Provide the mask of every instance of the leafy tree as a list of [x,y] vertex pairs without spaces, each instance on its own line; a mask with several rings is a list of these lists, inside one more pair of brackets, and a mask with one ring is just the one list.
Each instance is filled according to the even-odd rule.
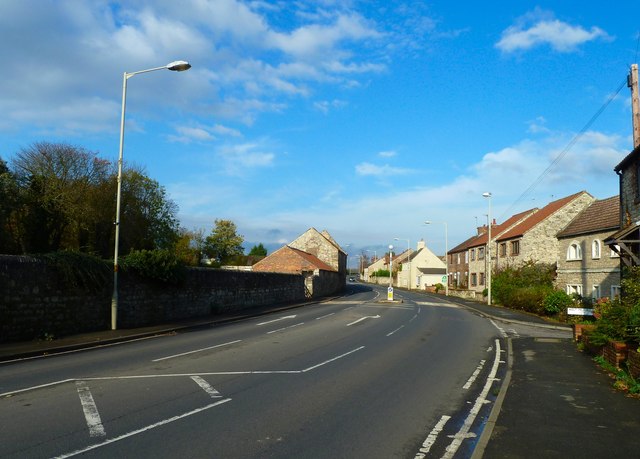
[[89,231],[93,224],[92,201],[88,199],[95,187],[109,181],[109,163],[98,159],[94,153],[81,148],[62,143],[39,142],[19,151],[11,163],[20,189],[22,207],[18,214],[18,218],[21,228],[23,249],[28,252],[49,252],[67,248],[78,249],[80,245],[80,233]]
[[194,230],[188,230],[184,228],[181,228],[179,234],[179,238],[175,246],[175,253],[178,259],[186,265],[191,266],[198,266],[204,252],[205,237],[204,236],[204,230],[200,229]]
[[120,223],[120,251],[125,254],[132,250],[172,249],[175,245],[179,238],[179,225],[176,215],[178,210],[177,205],[166,196],[166,190],[156,181],[149,178],[139,170],[129,169],[123,172]]
[[0,157],[0,253],[11,254],[17,254],[21,253],[19,241],[19,234],[17,226],[17,213],[20,201],[18,185],[14,175],[9,170],[6,163]]
[[237,227],[232,221],[228,220],[216,219],[214,223],[215,225],[211,233],[205,240],[205,255],[219,263],[224,264],[235,256],[244,254],[244,249],[241,244],[244,242],[243,236],[237,234]]
[[253,256],[264,257],[267,255],[267,250],[262,243],[257,244],[259,245],[254,245],[249,253],[249,256]]

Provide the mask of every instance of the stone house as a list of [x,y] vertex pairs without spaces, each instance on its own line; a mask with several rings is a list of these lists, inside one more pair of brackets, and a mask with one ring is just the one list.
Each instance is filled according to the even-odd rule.
[[[621,268],[628,266],[640,266],[640,146],[638,146],[625,157],[613,170],[619,175],[620,203],[619,230],[603,242],[620,255]],[[621,270],[621,277],[625,272]]]
[[520,266],[527,262],[556,264],[559,245],[556,235],[563,229],[581,212],[594,202],[595,198],[585,191],[577,193],[554,201],[542,208],[533,212],[521,221],[497,236],[493,241],[492,253],[495,254],[495,260],[492,265],[494,271],[511,266],[515,267]]
[[479,227],[478,229],[478,234],[471,237],[460,244],[449,250],[446,259],[446,263],[448,264],[449,278],[449,289],[465,289],[469,287],[469,249],[481,235]]
[[422,240],[418,242],[416,250],[403,260],[401,258],[401,268],[398,272],[397,285],[407,288],[411,282],[411,288],[415,288],[423,290],[428,286],[432,286],[438,283],[444,283],[442,279],[447,273],[445,262],[426,247],[426,241]]
[[302,274],[305,279],[305,286],[308,297],[318,297],[330,295],[342,291],[346,284],[346,267],[347,255],[325,229],[322,233],[313,228],[311,228],[287,245],[277,250],[260,261],[253,266],[253,271],[262,272],[273,272]]
[[[469,263],[468,266],[469,273],[468,288],[481,294],[487,286],[487,273],[489,265],[489,261],[487,245],[488,239],[488,227],[485,225],[478,228],[478,236],[472,240],[467,245]],[[513,215],[501,224],[496,224],[495,219],[492,223],[491,232],[492,243],[495,244],[495,241],[508,231],[524,221],[536,212],[539,209],[532,209]],[[498,255],[496,246],[492,244],[491,257],[493,270],[495,270],[495,261]]]
[[607,199],[595,201],[578,215],[562,230],[557,235],[559,246],[557,269],[556,287],[564,290],[570,294],[576,293],[584,297],[590,297],[597,299],[603,297],[614,297],[620,294],[620,263],[618,253],[605,246],[603,242],[619,229],[620,203],[619,195]]

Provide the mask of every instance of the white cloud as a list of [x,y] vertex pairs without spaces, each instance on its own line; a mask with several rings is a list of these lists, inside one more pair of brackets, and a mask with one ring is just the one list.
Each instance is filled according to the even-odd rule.
[[245,143],[241,144],[231,144],[220,147],[217,152],[218,157],[222,159],[224,163],[224,168],[227,173],[231,175],[243,175],[253,169],[260,168],[269,167],[273,165],[276,156],[273,152],[264,151],[262,146],[257,143]]
[[378,153],[378,156],[381,157],[386,158],[395,157],[397,154],[397,152],[393,150],[389,150],[385,151],[382,151]]
[[356,165],[356,173],[361,176],[373,176],[384,177],[407,174],[413,172],[409,169],[402,168],[394,167],[387,164],[380,166],[368,162],[364,162]]
[[568,24],[552,17],[548,13],[538,10],[522,18],[515,24],[503,31],[501,38],[495,46],[506,54],[520,50],[525,50],[544,45],[548,45],[556,51],[565,53],[573,51],[579,46],[587,42],[599,39],[610,39],[607,33],[598,27],[593,27],[586,29],[581,26]]

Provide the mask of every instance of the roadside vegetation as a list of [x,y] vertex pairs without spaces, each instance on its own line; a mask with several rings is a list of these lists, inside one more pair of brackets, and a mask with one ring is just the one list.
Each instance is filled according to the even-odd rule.
[[[115,205],[117,185],[117,163],[102,159],[96,153],[77,146],[61,143],[38,142],[18,151],[9,164],[0,157],[0,253],[10,255],[30,255],[39,257],[65,274],[68,282],[88,285],[103,277],[105,267],[109,273],[108,261],[113,259],[115,231]],[[206,266],[217,267],[227,264],[243,264],[267,255],[263,244],[255,245],[248,256],[244,254],[243,239],[232,220],[215,219],[209,234],[203,229],[188,229],[181,227],[177,215],[179,206],[167,196],[166,189],[139,167],[123,164],[121,200],[121,221],[119,247],[121,269],[134,271],[144,276],[167,282],[179,282],[184,266]]]

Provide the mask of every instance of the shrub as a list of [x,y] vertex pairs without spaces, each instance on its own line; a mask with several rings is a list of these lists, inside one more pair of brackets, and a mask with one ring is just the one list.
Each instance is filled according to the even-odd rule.
[[172,284],[177,284],[183,281],[185,273],[185,266],[180,262],[175,254],[167,250],[160,249],[154,250],[143,250],[130,252],[127,256],[122,258],[122,266],[124,270],[134,272],[139,275],[146,278]]
[[547,295],[543,300],[544,308],[544,312],[548,315],[554,315],[564,311],[568,308],[572,306],[574,302],[570,295],[563,291],[559,290],[554,290]]
[[439,291],[444,289],[444,285],[441,283],[437,283],[434,285],[435,293],[438,293]]

